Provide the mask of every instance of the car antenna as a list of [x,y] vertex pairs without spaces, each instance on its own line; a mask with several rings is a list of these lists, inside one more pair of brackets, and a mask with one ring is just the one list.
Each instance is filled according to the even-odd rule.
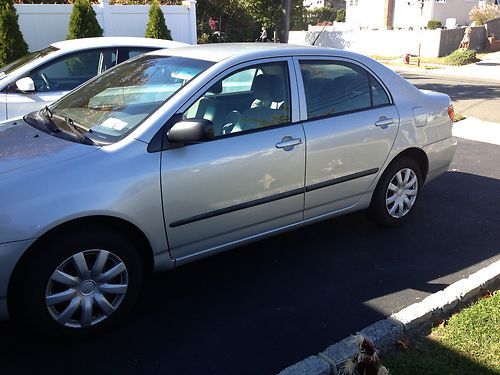
[[318,40],[320,36],[323,32],[328,24],[330,23],[333,16],[333,15],[337,13],[338,12],[332,12],[329,18],[325,23],[323,27],[314,40],[312,44],[312,46],[315,46],[316,41]]

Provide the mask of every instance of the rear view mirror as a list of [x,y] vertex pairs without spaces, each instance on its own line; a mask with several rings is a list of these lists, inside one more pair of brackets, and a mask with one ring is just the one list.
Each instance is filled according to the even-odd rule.
[[29,77],[25,77],[18,80],[17,80],[15,84],[18,90],[25,93],[35,92],[35,85],[33,79]]
[[185,120],[178,122],[168,131],[167,136],[169,142],[176,143],[196,143],[210,140],[214,138],[214,129],[211,121],[204,119],[191,119],[189,120]]

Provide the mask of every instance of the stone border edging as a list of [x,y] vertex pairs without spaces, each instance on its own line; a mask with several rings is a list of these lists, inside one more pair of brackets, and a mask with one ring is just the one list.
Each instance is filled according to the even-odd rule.
[[[371,339],[378,350],[384,353],[395,349],[398,341],[414,336],[427,334],[435,323],[442,321],[480,297],[482,293],[488,290],[497,290],[500,286],[500,261],[496,261],[490,265],[461,280],[457,281],[446,288],[427,297],[420,302],[411,305],[383,320],[377,322],[361,330],[359,334]],[[311,356],[281,371],[278,375],[338,375],[345,362],[358,354],[358,342],[354,336],[350,336],[330,346],[323,352],[315,356]]]

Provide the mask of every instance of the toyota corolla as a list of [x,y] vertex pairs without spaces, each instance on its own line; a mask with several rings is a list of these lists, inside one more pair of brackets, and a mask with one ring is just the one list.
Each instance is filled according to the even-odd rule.
[[271,235],[353,211],[368,209],[379,225],[391,226],[407,221],[416,210],[423,185],[448,169],[457,145],[452,135],[453,108],[448,95],[421,91],[389,69],[365,56],[339,50],[266,44],[223,44],[191,47],[150,52],[106,71],[44,109],[0,125],[0,319],[11,316],[52,336],[81,336],[95,333],[121,320],[137,299],[144,277],[150,272],[169,269]]

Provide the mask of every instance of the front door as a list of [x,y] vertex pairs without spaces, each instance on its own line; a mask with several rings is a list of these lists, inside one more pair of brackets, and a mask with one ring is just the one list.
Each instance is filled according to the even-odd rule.
[[305,154],[304,133],[301,125],[292,123],[292,102],[297,100],[295,92],[290,84],[289,61],[283,59],[234,69],[217,81],[202,95],[196,98],[182,114],[184,119],[195,118],[205,118],[213,122],[217,137],[211,141],[171,148],[162,152],[161,175],[165,221],[171,253],[174,258],[182,260],[203,251],[208,251],[301,221],[303,217]]

